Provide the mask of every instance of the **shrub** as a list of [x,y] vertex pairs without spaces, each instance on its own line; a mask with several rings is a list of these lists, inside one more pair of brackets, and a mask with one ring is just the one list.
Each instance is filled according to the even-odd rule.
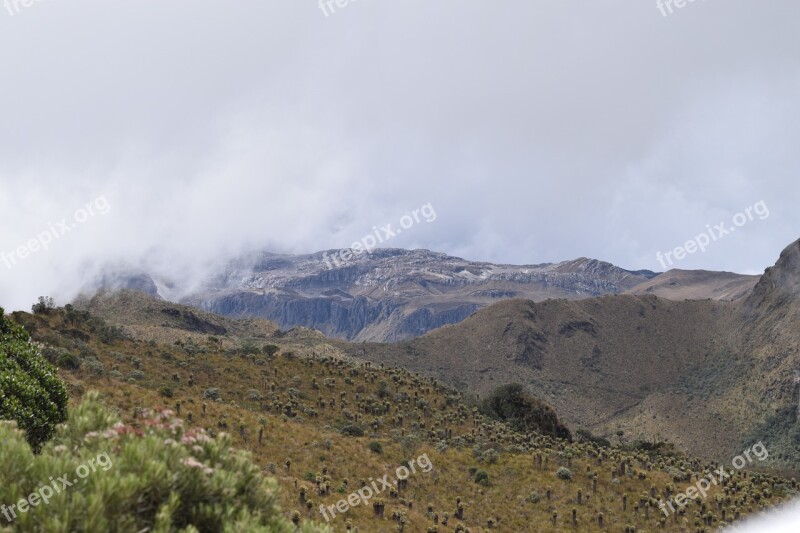
[[[21,327],[5,318],[4,310],[0,307],[0,419],[16,421],[19,427],[27,432],[27,440],[36,452],[42,444],[51,437],[57,424],[64,422],[67,418],[67,406],[68,398],[65,385],[58,377],[55,369],[40,354],[35,345],[31,343],[28,333]],[[9,486],[13,485],[13,476],[10,480]],[[3,444],[0,448],[5,447],[5,442],[0,439]]]
[[567,481],[572,480],[573,474],[569,469],[565,467],[560,467],[556,473],[556,476],[560,479],[565,480]]
[[609,448],[611,445],[610,441],[602,437],[595,436],[588,430],[583,429],[579,429],[575,432],[579,442],[590,442],[596,444],[597,446]]
[[341,433],[346,436],[360,437],[364,436],[365,432],[364,428],[358,425],[346,425],[341,429]]
[[379,382],[378,391],[378,396],[382,399],[388,396],[389,394],[389,388],[388,383],[386,380],[382,380]]
[[[227,532],[240,531],[289,533],[297,531],[277,506],[279,495],[275,480],[262,476],[260,468],[251,461],[250,455],[234,449],[228,436],[213,438],[200,429],[187,429],[165,412],[145,413],[140,430],[121,424],[115,414],[98,402],[96,393],[89,393],[85,401],[75,409],[67,425],[59,428],[53,441],[44,446],[40,455],[35,456],[22,438],[22,434],[11,425],[0,425],[0,501],[10,502],[39,488],[42,482],[57,473],[77,472],[78,467],[96,458],[95,467],[81,482],[70,486],[68,496],[62,494],[52,498],[48,504],[30,508],[27,513],[17,513],[13,531],[164,531]],[[330,531],[325,528],[306,523],[298,529],[306,533]]]
[[272,357],[279,351],[279,347],[275,345],[269,344],[270,345],[266,345],[262,348],[262,352],[270,357]]
[[218,388],[207,388],[203,393],[203,398],[206,399],[215,401],[220,399],[220,393]]
[[509,423],[513,428],[523,432],[534,431],[551,436],[571,440],[572,436],[568,428],[561,423],[552,407],[527,393],[520,384],[514,383],[497,387],[482,403],[480,409],[486,416]]
[[104,366],[101,361],[95,358],[91,358],[85,362],[85,367],[91,375],[98,376],[102,376],[105,372]]
[[75,371],[79,369],[82,363],[79,357],[74,354],[67,352],[62,353],[58,356],[57,365],[58,367],[66,370]]
[[174,395],[173,389],[171,387],[167,386],[163,386],[159,389],[159,393],[163,396],[167,398],[172,398]]
[[47,314],[55,308],[55,303],[52,297],[39,296],[37,304],[36,302],[32,307],[32,312],[35,314]]
[[140,370],[133,370],[129,375],[129,379],[130,379],[138,381],[144,380],[146,376],[144,372]]
[[481,456],[482,461],[486,462],[488,464],[495,464],[498,460],[499,456],[498,452],[494,449],[491,448],[484,451]]
[[124,338],[124,335],[122,329],[116,326],[112,326],[104,325],[97,331],[99,338],[104,344],[111,344],[115,341]]
[[69,353],[67,349],[60,347],[45,346],[41,350],[41,355],[49,362],[54,365],[57,365],[59,358],[64,354]]
[[479,469],[474,473],[474,482],[484,486],[489,486],[489,475],[485,470]]
[[373,453],[380,454],[383,452],[383,448],[381,443],[377,441],[373,441],[369,443],[369,448]]

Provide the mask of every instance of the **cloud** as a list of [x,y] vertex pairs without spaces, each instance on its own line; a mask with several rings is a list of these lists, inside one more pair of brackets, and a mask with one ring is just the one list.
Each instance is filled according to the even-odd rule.
[[11,16],[0,10],[0,56],[8,81],[0,89],[4,104],[0,132],[0,252],[13,250],[99,195],[107,197],[114,210],[85,223],[12,270],[0,265],[0,300],[10,308],[25,308],[41,293],[68,299],[104,262],[128,262],[200,279],[227,257],[255,247],[298,253],[342,247],[426,202],[435,205],[438,219],[394,239],[391,246],[427,248],[482,260],[529,264],[591,255],[630,268],[660,268],[655,253],[684,243],[705,228],[763,199],[770,207],[771,217],[682,262],[679,267],[758,271],[773,263],[782,248],[797,237],[798,217],[795,202],[800,77],[794,25],[800,6],[789,0],[770,2],[755,10],[744,0],[696,3],[665,18],[649,3],[566,4],[522,1],[499,6],[479,1],[359,1],[325,18],[315,2],[239,2],[224,6],[208,0],[117,4],[95,0],[64,2],[44,0]]

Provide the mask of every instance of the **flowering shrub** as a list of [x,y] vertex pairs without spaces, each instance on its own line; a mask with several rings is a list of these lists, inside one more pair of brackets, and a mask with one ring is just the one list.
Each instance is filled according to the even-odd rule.
[[[16,517],[13,531],[92,532],[97,531],[210,532],[322,532],[328,529],[308,523],[297,529],[277,506],[277,483],[272,479],[265,477],[246,452],[232,448],[229,436],[223,433],[215,437],[200,429],[188,429],[169,410],[145,411],[131,424],[124,424],[99,401],[96,393],[89,393],[83,403],[74,409],[68,423],[59,427],[53,440],[44,446],[40,455],[34,455],[19,431],[11,424],[0,425],[0,503],[15,503],[48,482],[48,478],[75,471],[76,467],[103,452],[107,453],[114,467],[108,471],[99,471],[53,497],[47,505],[40,505]],[[0,515],[0,529],[4,519]]]

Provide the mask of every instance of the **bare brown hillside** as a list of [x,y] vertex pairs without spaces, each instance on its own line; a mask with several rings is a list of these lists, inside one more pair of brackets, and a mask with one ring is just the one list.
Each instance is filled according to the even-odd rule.
[[759,280],[759,276],[752,276],[726,272],[718,272],[702,270],[684,270],[674,269],[659,275],[628,290],[625,294],[642,295],[648,294],[672,300],[699,299],[708,299],[732,301],[746,297]]
[[627,439],[667,440],[693,454],[725,459],[737,454],[748,439],[763,437],[773,444],[776,459],[795,466],[800,465],[800,426],[798,422],[800,373],[800,306],[800,242],[795,242],[784,251],[775,267],[768,270],[748,297],[734,302],[707,300],[672,301],[654,296],[618,295],[577,301],[551,300],[538,303],[526,300],[510,300],[481,310],[460,324],[444,327],[416,340],[392,345],[365,345],[353,353],[430,374],[466,390],[487,391],[500,384],[517,381],[551,404],[572,428],[586,428],[611,439],[621,430]]

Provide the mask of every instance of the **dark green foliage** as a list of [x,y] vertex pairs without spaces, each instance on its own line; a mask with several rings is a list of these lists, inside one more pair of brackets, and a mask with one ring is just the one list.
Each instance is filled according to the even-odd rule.
[[480,407],[482,413],[492,418],[506,422],[519,431],[534,431],[547,435],[571,440],[572,436],[567,427],[561,424],[555,412],[550,406],[528,394],[520,384],[513,383],[498,387],[483,401]]
[[16,421],[19,427],[26,431],[28,442],[37,452],[43,443],[51,437],[57,424],[64,422],[67,418],[67,406],[68,398],[65,385],[58,377],[55,369],[40,354],[37,349],[31,342],[28,333],[20,326],[9,321],[4,315],[4,310],[0,307],[0,419]]
[[262,352],[270,357],[272,357],[279,351],[279,347],[275,345],[271,344],[267,345],[266,345],[262,348]]
[[798,420],[796,404],[793,403],[780,408],[766,418],[761,426],[757,427],[744,442],[742,449],[748,448],[759,441],[769,442],[770,456],[775,462],[789,468],[796,469],[800,468],[800,429],[800,424]]
[[58,359],[64,354],[69,353],[68,349],[57,347],[45,346],[41,351],[42,356],[49,362],[54,365],[57,365]]
[[477,469],[474,475],[474,482],[484,486],[489,486],[489,475],[485,470]]
[[350,436],[359,437],[364,436],[365,432],[364,427],[357,425],[348,425],[341,428],[341,433],[346,436]]
[[206,399],[210,400],[214,400],[214,401],[220,398],[220,392],[218,388],[208,388],[210,389],[206,389],[203,393],[203,398]]
[[378,396],[383,399],[389,395],[389,388],[388,383],[386,380],[382,380],[379,382],[378,391]]
[[255,355],[259,353],[258,347],[251,341],[244,341],[240,347],[240,353],[243,355]]
[[583,429],[579,429],[576,431],[576,435],[578,442],[589,442],[593,443],[598,446],[610,448],[612,444],[608,440],[602,437],[598,437],[593,435],[590,431]]
[[666,442],[653,442],[638,440],[638,439],[630,443],[621,446],[621,449],[637,452],[644,452],[651,457],[662,456],[678,456],[682,455],[681,453],[676,451],[674,444]]
[[68,370],[74,371],[79,369],[81,365],[81,359],[75,355],[69,352],[66,352],[59,355],[56,363],[58,367],[63,369]]
[[32,312],[35,314],[47,314],[55,308],[55,303],[52,297],[39,296],[37,304],[36,302],[32,307]]
[[565,467],[560,467],[556,473],[557,477],[560,479],[565,480],[567,481],[572,480],[573,475],[572,471]]
[[383,452],[383,448],[381,443],[377,441],[371,441],[369,445],[369,449],[373,452],[377,454],[381,454]]
[[106,344],[111,344],[116,341],[125,338],[122,331],[118,326],[102,325],[97,332],[97,333],[101,341]]

